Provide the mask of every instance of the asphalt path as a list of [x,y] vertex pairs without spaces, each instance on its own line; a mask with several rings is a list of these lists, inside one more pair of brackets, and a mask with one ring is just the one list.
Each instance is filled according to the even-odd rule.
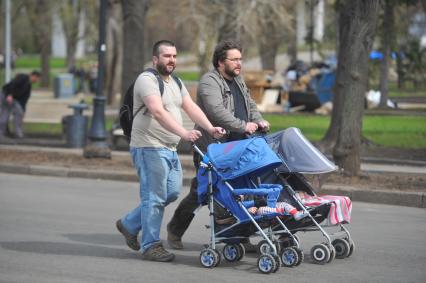
[[[337,259],[326,265],[312,264],[309,254],[311,246],[322,241],[320,234],[316,232],[299,234],[306,256],[305,262],[294,268],[281,268],[276,274],[262,275],[256,268],[256,255],[249,254],[237,263],[222,262],[218,267],[211,269],[202,268],[199,263],[199,253],[203,245],[208,242],[209,232],[205,227],[208,222],[208,212],[206,208],[200,210],[184,238],[185,250],[177,251],[175,261],[171,263],[156,263],[142,260],[139,254],[130,250],[125,246],[122,236],[116,231],[114,223],[122,215],[138,204],[138,183],[127,182],[5,174],[0,174],[0,282],[240,282],[419,282],[426,282],[426,209],[355,202],[353,206],[353,222],[348,226],[356,245],[355,253],[347,259]],[[173,203],[166,210],[163,228],[171,216],[177,203]],[[160,237],[165,238],[164,228]],[[183,193],[189,191],[186,186]]]

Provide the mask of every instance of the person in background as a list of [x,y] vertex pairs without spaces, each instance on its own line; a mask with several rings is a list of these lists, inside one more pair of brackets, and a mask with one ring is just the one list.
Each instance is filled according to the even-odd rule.
[[24,115],[26,110],[26,105],[31,95],[32,84],[38,82],[40,79],[41,75],[38,71],[34,71],[29,74],[18,74],[9,82],[2,87],[2,91],[0,99],[0,138],[4,137],[9,121],[11,114],[13,114],[14,136],[16,138],[22,138],[24,135],[22,127]]

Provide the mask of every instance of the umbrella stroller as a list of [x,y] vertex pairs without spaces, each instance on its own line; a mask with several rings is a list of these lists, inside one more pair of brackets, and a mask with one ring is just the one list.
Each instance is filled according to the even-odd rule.
[[[279,254],[279,250],[274,246],[264,229],[271,226],[271,220],[287,216],[282,212],[272,212],[254,216],[248,209],[256,205],[254,200],[246,197],[251,196],[256,196],[263,199],[269,208],[275,208],[282,186],[278,184],[257,184],[253,181],[259,176],[271,171],[282,164],[281,160],[270,148],[262,137],[248,139],[220,144],[212,144],[208,146],[207,153],[203,154],[195,145],[194,148],[203,158],[197,175],[198,185],[197,189],[199,204],[208,204],[210,215],[210,224],[211,232],[209,245],[200,252],[200,263],[205,267],[216,267],[220,262],[221,256],[215,245],[219,243],[225,243],[223,250],[223,256],[229,262],[241,260],[245,252],[241,241],[253,235],[260,235],[271,248],[269,253],[261,254],[257,262],[258,269],[263,273],[276,272],[280,266],[283,254]],[[221,225],[216,222],[216,207],[219,207],[232,215],[234,222]],[[284,257],[288,256],[288,250]],[[292,255],[297,255],[296,251]]]
[[[282,165],[261,176],[262,181],[281,184],[284,188],[281,193],[279,200],[285,200],[300,209],[309,212],[309,216],[299,221],[292,219],[284,220],[285,224],[291,232],[319,230],[327,241],[312,247],[311,256],[314,262],[321,264],[327,263],[336,258],[345,258],[352,254],[355,246],[348,230],[343,224],[350,223],[352,204],[349,198],[336,196],[318,196],[303,174],[320,174],[334,171],[338,168],[331,162],[302,135],[299,129],[295,128],[288,129],[266,136],[266,140],[271,149],[282,159]],[[280,225],[272,228],[276,234],[282,234],[279,241],[281,246],[292,246],[295,238],[290,232],[288,236],[286,231],[280,231]],[[323,228],[331,226],[341,228],[338,232],[330,234]],[[326,225],[319,225],[325,221]]]

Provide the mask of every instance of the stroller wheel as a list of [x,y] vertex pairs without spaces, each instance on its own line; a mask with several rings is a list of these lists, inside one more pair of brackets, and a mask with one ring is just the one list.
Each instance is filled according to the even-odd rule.
[[324,244],[319,244],[314,246],[313,246],[311,250],[311,256],[314,262],[315,263],[319,264],[323,264],[327,263],[330,258],[330,251],[328,247]]
[[[257,246],[258,254],[272,254],[273,250],[269,244],[267,240],[261,240],[258,244]],[[274,241],[271,242],[275,245],[277,252],[277,254],[279,254],[280,248],[280,246],[278,242],[274,240]]]
[[283,266],[287,267],[291,267],[295,266],[298,262],[299,261],[299,257],[297,252],[293,247],[289,247],[284,249],[283,249],[281,253],[281,259]]
[[353,240],[351,239],[347,239],[349,243],[350,247],[350,249],[349,253],[347,257],[350,257],[353,253],[355,249],[355,244]]
[[200,261],[201,265],[207,268],[212,268],[218,265],[220,261],[220,254],[216,251],[214,249],[208,248],[204,248],[200,253]]
[[277,255],[275,255],[273,256],[276,262],[276,266],[274,270],[273,269],[272,273],[276,273],[279,269],[282,263],[280,257]]
[[329,263],[335,259],[336,255],[336,248],[335,250],[334,246],[329,246],[328,244],[328,246],[330,250],[330,259],[326,262]]
[[332,241],[332,244],[336,251],[336,257],[340,259],[348,257],[348,256],[350,252],[350,244],[344,239],[336,239]]
[[234,262],[240,260],[242,256],[242,251],[239,245],[237,244],[226,244],[223,249],[222,252],[225,259],[226,260],[229,262]]
[[238,259],[236,260],[239,261],[244,257],[246,252],[245,253],[245,248],[243,244],[240,243],[236,246],[238,246],[240,255]]
[[221,261],[221,256],[220,252],[216,249],[214,249],[212,250],[216,253],[217,257],[217,261],[215,265],[213,266],[215,267],[219,265]]
[[268,274],[274,271],[277,267],[276,268],[277,263],[275,259],[272,255],[268,254],[262,254],[264,255],[260,255],[257,262],[258,268],[261,273]]
[[296,264],[295,265],[295,266],[299,266],[304,260],[304,255],[303,251],[299,248],[295,246],[291,248],[295,249],[298,255],[298,260]]

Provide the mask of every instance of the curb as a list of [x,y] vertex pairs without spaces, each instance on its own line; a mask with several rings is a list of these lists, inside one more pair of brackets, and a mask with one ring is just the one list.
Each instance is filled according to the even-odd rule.
[[[0,163],[0,172],[4,173],[43,176],[65,177],[74,178],[84,178],[119,181],[134,182],[138,182],[138,178],[135,172],[130,170],[126,171],[104,171],[76,168],[59,167],[36,165],[14,165],[6,163]],[[422,192],[408,192],[389,190],[364,190],[349,186],[337,185],[324,185],[321,189],[321,194],[342,195],[347,196],[353,201],[357,201],[384,204],[406,206],[411,207],[426,208],[426,194]],[[192,171],[183,170],[183,186],[189,186],[194,175]]]

